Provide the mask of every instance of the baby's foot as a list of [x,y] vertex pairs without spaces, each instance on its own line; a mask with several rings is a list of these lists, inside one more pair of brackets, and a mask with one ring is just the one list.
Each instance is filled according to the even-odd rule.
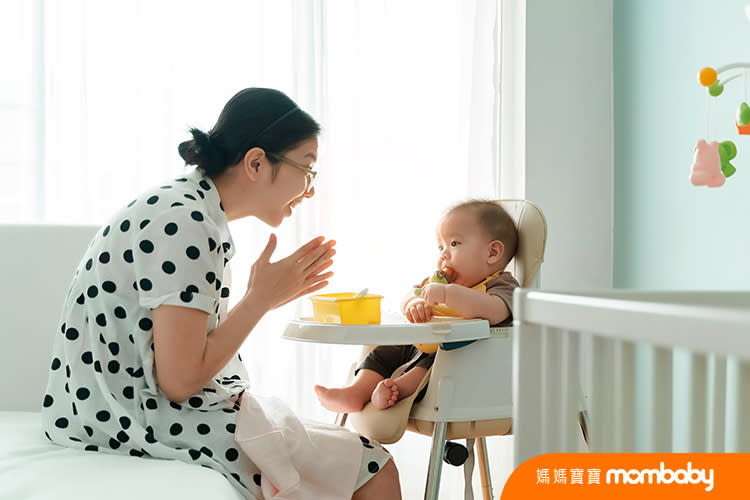
[[315,385],[314,389],[322,406],[331,411],[338,413],[350,413],[360,411],[366,401],[362,401],[362,397],[354,390],[348,387],[342,388],[327,388],[320,385]]
[[371,401],[374,406],[379,409],[384,409],[393,406],[398,399],[398,388],[392,379],[387,378],[379,382],[372,394]]

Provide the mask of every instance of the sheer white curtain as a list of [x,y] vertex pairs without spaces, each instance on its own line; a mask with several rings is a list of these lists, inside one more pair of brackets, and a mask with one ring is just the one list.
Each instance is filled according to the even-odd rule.
[[[316,196],[299,207],[294,217],[279,228],[279,258],[319,233],[339,241],[329,291],[357,291],[365,287],[384,296],[383,309],[394,313],[405,291],[436,267],[434,227],[443,209],[468,197],[496,197],[498,192],[498,0],[237,1],[7,0],[0,7],[0,36],[6,37],[0,60],[7,69],[0,77],[0,175],[14,189],[0,200],[1,221],[99,223],[140,191],[184,169],[176,150],[190,125],[209,129],[226,100],[242,87],[271,86],[287,93],[322,123]],[[310,313],[309,301],[304,299],[266,315],[241,350],[256,392],[278,395],[305,417],[328,420],[333,417],[318,405],[311,387],[315,384],[341,385],[358,348],[295,343],[278,338],[288,320]],[[253,219],[231,223],[238,250],[233,262],[234,300],[243,292],[250,266],[265,245],[270,229]],[[430,439],[412,435],[391,448],[400,467],[405,498],[421,498]],[[445,470],[442,498],[458,498],[463,492],[459,470]]]

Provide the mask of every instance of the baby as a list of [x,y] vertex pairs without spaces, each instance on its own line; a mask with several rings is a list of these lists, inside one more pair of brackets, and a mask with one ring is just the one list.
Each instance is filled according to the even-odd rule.
[[[519,283],[505,269],[515,253],[517,246],[517,233],[513,220],[501,206],[492,201],[472,200],[455,206],[442,217],[437,227],[438,267],[446,279],[434,281],[425,280],[416,290],[405,297],[401,305],[402,311],[410,322],[419,323],[430,321],[435,316],[455,316],[487,319],[492,326],[506,326],[512,322],[512,293]],[[425,352],[412,345],[398,346],[379,346],[372,350],[357,369],[353,382],[344,388],[327,388],[316,384],[315,391],[322,405],[329,410],[341,413],[358,412],[369,400],[376,408],[385,409],[414,393],[434,360],[434,353]]]

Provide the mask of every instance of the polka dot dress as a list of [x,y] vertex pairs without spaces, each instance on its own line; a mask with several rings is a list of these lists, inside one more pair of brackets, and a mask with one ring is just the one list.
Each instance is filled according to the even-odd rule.
[[[248,499],[261,499],[259,470],[239,450],[233,439],[241,395],[248,386],[248,375],[238,355],[201,390],[181,405],[170,401],[159,391],[154,373],[154,351],[151,310],[161,305],[176,305],[200,309],[208,314],[207,332],[215,328],[226,314],[229,289],[227,265],[235,250],[217,190],[212,181],[197,169],[135,199],[113,217],[95,236],[77,269],[67,295],[54,345],[49,378],[42,411],[45,436],[56,444],[93,451],[180,460],[211,468],[223,474]],[[390,458],[386,451],[373,452],[363,443],[366,451],[357,488],[369,479]]]

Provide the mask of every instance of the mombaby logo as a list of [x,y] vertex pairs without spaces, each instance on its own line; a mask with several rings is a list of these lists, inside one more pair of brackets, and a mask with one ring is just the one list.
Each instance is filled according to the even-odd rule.
[[693,485],[701,483],[705,485],[705,491],[711,491],[714,486],[714,469],[694,469],[691,462],[687,462],[687,468],[674,470],[665,467],[664,462],[660,462],[659,468],[639,469],[608,469],[606,475],[606,484],[630,484],[634,485],[651,484],[691,484]]

